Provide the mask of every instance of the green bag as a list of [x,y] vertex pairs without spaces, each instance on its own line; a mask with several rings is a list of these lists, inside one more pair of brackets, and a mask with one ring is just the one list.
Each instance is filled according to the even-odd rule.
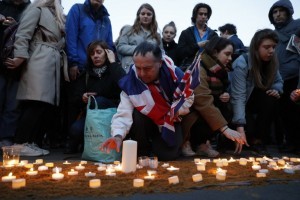
[[[107,139],[111,137],[110,130],[111,132],[111,121],[113,116],[117,110],[116,108],[98,109],[98,105],[94,96],[90,96],[88,100],[86,118],[85,122],[84,135],[84,150],[82,156],[83,159],[95,161],[99,162],[108,163],[112,162],[116,160],[120,160],[121,156],[121,150],[119,153],[114,150],[111,150],[110,153],[106,153],[99,150],[99,148],[103,142]],[[95,109],[90,109],[91,100],[94,100],[95,105]]]

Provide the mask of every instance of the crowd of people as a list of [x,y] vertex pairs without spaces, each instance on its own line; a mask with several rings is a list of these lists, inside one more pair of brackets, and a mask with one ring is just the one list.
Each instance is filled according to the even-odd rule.
[[[160,35],[154,7],[147,3],[142,4],[137,11],[133,25],[124,25],[120,31],[119,37],[113,41],[111,24],[108,11],[101,0],[86,0],[82,3],[74,4],[65,17],[60,0],[1,0],[0,5],[0,33],[2,38],[6,28],[18,22],[18,28],[15,36],[13,56],[0,62],[0,146],[16,145],[21,147],[21,156],[38,156],[50,154],[49,148],[64,147],[64,153],[69,154],[82,151],[87,102],[90,95],[94,96],[100,109],[116,107],[117,111],[111,122],[111,136],[103,144],[99,144],[99,150],[107,152],[113,149],[120,151],[124,139],[130,138],[138,142],[138,156],[156,156],[161,160],[175,160],[179,155],[188,156],[201,155],[209,157],[218,157],[221,151],[231,149],[239,155],[245,147],[256,155],[268,155],[267,144],[276,144],[281,152],[300,153],[300,71],[300,52],[293,52],[286,49],[292,35],[300,36],[300,19],[293,19],[293,6],[289,0],[279,0],[272,5],[267,15],[275,29],[258,29],[252,38],[249,48],[245,47],[242,41],[238,38],[236,25],[228,23],[218,27],[219,33],[207,25],[213,10],[207,3],[199,3],[194,6],[191,17],[192,25],[182,31],[177,44],[174,40],[178,31],[173,20],[164,26]],[[215,149],[211,143],[217,144]]]

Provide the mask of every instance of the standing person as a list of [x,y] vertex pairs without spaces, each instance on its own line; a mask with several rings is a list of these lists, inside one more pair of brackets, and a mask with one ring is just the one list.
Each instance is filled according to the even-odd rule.
[[[186,141],[183,146],[182,152],[184,156],[192,156],[196,154],[191,148],[190,143],[195,150],[197,155],[203,155],[209,157],[216,157],[220,154],[210,146],[209,140],[218,133],[224,134],[228,138],[242,145],[247,143],[245,135],[229,128],[228,125],[231,121],[232,116],[230,106],[230,96],[227,90],[229,84],[227,72],[231,70],[231,57],[233,53],[233,44],[230,40],[216,36],[215,36],[205,45],[204,50],[201,55],[200,85],[195,88],[194,93],[195,97],[194,102],[191,108],[191,113],[187,115],[183,118],[182,124],[184,135],[187,136],[191,135],[191,138],[187,137]],[[242,146],[238,144],[235,152],[240,153],[242,149],[238,147]]]
[[163,28],[162,37],[163,47],[166,55],[170,57],[173,61],[176,66],[178,66],[178,64],[177,59],[178,61],[177,54],[177,45],[178,45],[174,40],[176,36],[177,30],[177,29],[174,22],[172,20],[170,23],[166,24]]
[[217,35],[217,33],[209,27],[208,27],[207,23],[211,16],[212,10],[210,6],[204,3],[199,3],[195,5],[193,10],[191,19],[193,26],[192,26],[181,32],[178,43],[178,56],[181,69],[185,71],[188,66],[190,66],[195,56],[198,51],[202,52],[206,43],[213,37]]
[[21,103],[21,115],[20,120],[15,137],[15,142],[22,147],[20,156],[37,156],[49,154],[49,151],[39,148],[36,143],[40,144],[40,134],[44,134],[43,129],[48,126],[53,126],[49,122],[53,121],[52,116],[52,112],[59,103],[60,99],[60,71],[63,63],[61,62],[62,58],[61,54],[63,50],[65,42],[64,38],[65,32],[65,18],[60,0],[36,0],[25,10],[16,34],[14,46],[14,59],[9,59],[4,63],[11,68],[18,68],[23,62],[25,65],[22,72],[19,86],[17,94],[17,98]]
[[[163,56],[161,48],[157,44],[146,41],[138,45],[134,51],[133,57],[134,63],[128,74],[118,82],[122,90],[121,95],[121,101],[118,107],[117,112],[112,118],[111,133],[112,137],[106,140],[101,147],[101,151],[108,151],[113,148],[119,151],[122,141],[126,136],[138,142],[138,156],[145,156],[156,155],[159,160],[172,160],[178,157],[181,144],[182,144],[182,136],[181,127],[179,121],[180,115],[184,115],[189,112],[189,108],[193,102],[193,95],[185,93],[186,97],[180,95],[179,102],[177,96],[180,86],[184,85],[181,81],[184,73],[171,62],[168,57]],[[195,70],[193,82],[191,82],[191,86],[199,83],[197,78],[199,73]],[[174,116],[171,116],[170,111],[173,102],[177,105],[174,110]],[[186,86],[185,89],[181,88],[181,91],[187,91]]]
[[218,29],[220,32],[220,36],[228,39],[232,41],[234,46],[234,54],[231,56],[233,57],[232,60],[234,61],[237,57],[243,53],[247,52],[246,51],[245,47],[243,43],[237,35],[237,30],[235,25],[228,23],[224,25],[219,27]]
[[278,69],[279,65],[275,52],[275,48],[278,42],[278,38],[277,33],[269,29],[264,29],[256,32],[253,37],[250,44],[249,53],[241,55],[233,64],[233,70],[230,74],[231,78],[231,101],[233,108],[233,118],[232,122],[236,125],[236,129],[239,133],[243,134],[247,133],[247,138],[254,152],[263,155],[267,155],[267,150],[265,146],[266,139],[270,130],[271,124],[276,113],[276,104],[282,93],[283,82]]
[[290,99],[290,95],[293,90],[297,87],[299,77],[300,63],[299,54],[291,52],[286,49],[287,45],[292,34],[294,34],[298,31],[300,31],[300,19],[293,20],[294,9],[293,11],[293,6],[289,0],[279,0],[273,4],[269,11],[268,15],[270,22],[274,25],[276,33],[279,35],[279,42],[277,47],[276,52],[278,56],[279,64],[279,70],[283,80],[284,79],[283,94],[280,100],[279,111],[279,118],[282,120],[284,132],[286,133],[286,138],[287,146],[281,149],[282,151],[287,152],[300,152],[300,135],[298,134],[300,129],[300,111],[298,106]]
[[69,129],[71,124],[75,121],[77,117],[80,112],[77,107],[76,102],[74,100],[74,96],[77,90],[76,85],[76,79],[85,71],[86,61],[87,56],[86,51],[88,44],[95,40],[101,40],[106,42],[111,50],[114,50],[111,22],[109,18],[109,14],[106,8],[103,4],[104,0],[85,0],[83,4],[74,4],[69,11],[67,16],[66,27],[66,46],[68,58],[68,62],[69,72],[71,82],[66,84],[66,89],[68,93],[66,102],[67,100],[66,110],[68,118],[67,123],[67,129]]
[[[19,82],[20,74],[20,70],[9,70],[1,61],[0,66],[0,131],[0,147],[12,145],[15,132],[17,125],[17,120],[20,114],[17,108],[17,104],[16,95]],[[13,24],[18,22],[20,18],[22,13],[25,9],[30,3],[30,0],[4,0],[0,2],[0,37],[2,40],[4,31],[7,27]],[[5,45],[1,43],[0,46]]]
[[[88,55],[86,67],[87,71],[81,74],[78,78],[76,89],[76,93],[74,98],[78,106],[81,110],[85,110],[87,105],[89,95],[93,95],[96,99],[99,109],[104,109],[113,107],[117,107],[120,101],[120,94],[121,90],[118,85],[118,81],[125,75],[125,73],[120,64],[116,62],[115,56],[113,51],[109,49],[108,45],[103,41],[94,41],[88,45],[87,52]],[[64,153],[76,153],[79,145],[83,138],[84,128],[86,116],[83,113],[80,118],[75,121],[71,126],[69,135],[70,139],[68,142]]]
[[117,48],[118,53],[121,57],[121,61],[123,69],[128,73],[130,67],[133,63],[133,53],[135,49],[138,45],[144,41],[149,41],[159,45],[162,47],[160,34],[158,32],[158,25],[156,20],[156,16],[154,8],[150,4],[146,3],[140,6],[136,14],[136,17],[133,26],[125,26],[118,41]]

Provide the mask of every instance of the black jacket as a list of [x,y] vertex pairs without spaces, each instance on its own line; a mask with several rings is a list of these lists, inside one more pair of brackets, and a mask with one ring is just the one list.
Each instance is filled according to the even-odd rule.
[[174,40],[170,42],[165,42],[167,41],[162,40],[163,44],[163,47],[165,51],[165,54],[170,57],[173,61],[176,67],[179,63],[178,62],[177,47],[178,45]]

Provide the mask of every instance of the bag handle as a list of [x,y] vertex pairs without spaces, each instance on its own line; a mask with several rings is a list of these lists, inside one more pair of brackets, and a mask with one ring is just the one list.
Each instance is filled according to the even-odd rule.
[[88,101],[87,108],[90,109],[91,98],[93,98],[95,106],[95,109],[98,109],[98,105],[96,99],[93,95],[90,95],[88,99]]

